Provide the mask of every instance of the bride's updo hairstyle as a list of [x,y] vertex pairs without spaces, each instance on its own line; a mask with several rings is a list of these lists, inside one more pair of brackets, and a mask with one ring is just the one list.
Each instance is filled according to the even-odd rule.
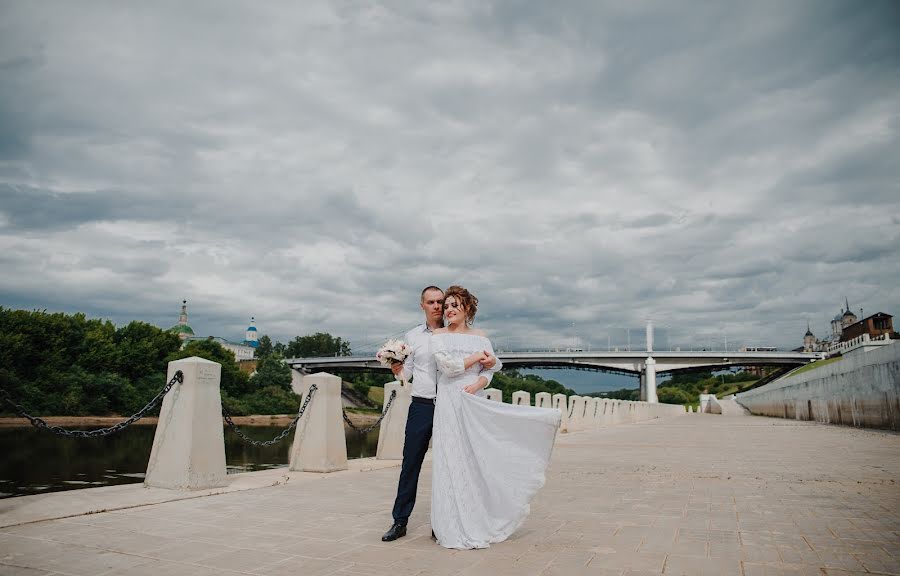
[[461,303],[465,309],[466,313],[466,325],[472,325],[477,309],[478,299],[465,288],[457,285],[453,285],[448,288],[444,295],[445,302],[451,296],[455,297],[457,301]]

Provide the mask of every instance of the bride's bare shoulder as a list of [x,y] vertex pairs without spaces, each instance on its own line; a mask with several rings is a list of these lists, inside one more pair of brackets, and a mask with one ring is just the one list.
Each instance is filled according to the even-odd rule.
[[470,333],[477,336],[486,337],[486,335],[484,331],[480,329],[472,329]]

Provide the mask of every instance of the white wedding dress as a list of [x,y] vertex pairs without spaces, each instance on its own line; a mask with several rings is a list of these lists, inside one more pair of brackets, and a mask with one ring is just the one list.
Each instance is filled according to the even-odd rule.
[[561,418],[560,410],[507,404],[485,399],[483,390],[476,395],[466,393],[463,388],[477,379],[481,370],[480,363],[464,371],[464,358],[480,350],[494,351],[488,338],[471,334],[438,333],[432,336],[431,347],[440,372],[433,427],[433,471],[431,517],[432,528],[440,546],[461,549],[483,548],[506,539],[520,526],[530,511],[530,500],[542,486]]

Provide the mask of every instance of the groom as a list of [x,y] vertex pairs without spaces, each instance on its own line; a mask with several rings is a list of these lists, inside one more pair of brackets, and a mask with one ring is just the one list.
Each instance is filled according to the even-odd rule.
[[[424,458],[431,438],[437,388],[437,368],[430,350],[430,338],[433,330],[443,326],[443,310],[444,292],[436,286],[428,286],[421,293],[420,304],[425,316],[425,322],[406,332],[405,341],[412,351],[403,363],[396,362],[392,366],[393,375],[408,380],[412,379],[411,402],[406,423],[402,465],[397,493],[392,513],[394,523],[382,537],[382,541],[390,542],[406,535],[408,519],[415,504],[418,480]],[[482,363],[485,369],[493,368],[497,359],[492,356]]]

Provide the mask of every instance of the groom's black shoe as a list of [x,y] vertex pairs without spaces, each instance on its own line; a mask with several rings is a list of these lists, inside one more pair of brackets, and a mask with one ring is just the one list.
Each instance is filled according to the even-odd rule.
[[407,527],[405,523],[395,522],[389,529],[382,537],[382,541],[387,542],[393,541],[406,535],[407,531]]

